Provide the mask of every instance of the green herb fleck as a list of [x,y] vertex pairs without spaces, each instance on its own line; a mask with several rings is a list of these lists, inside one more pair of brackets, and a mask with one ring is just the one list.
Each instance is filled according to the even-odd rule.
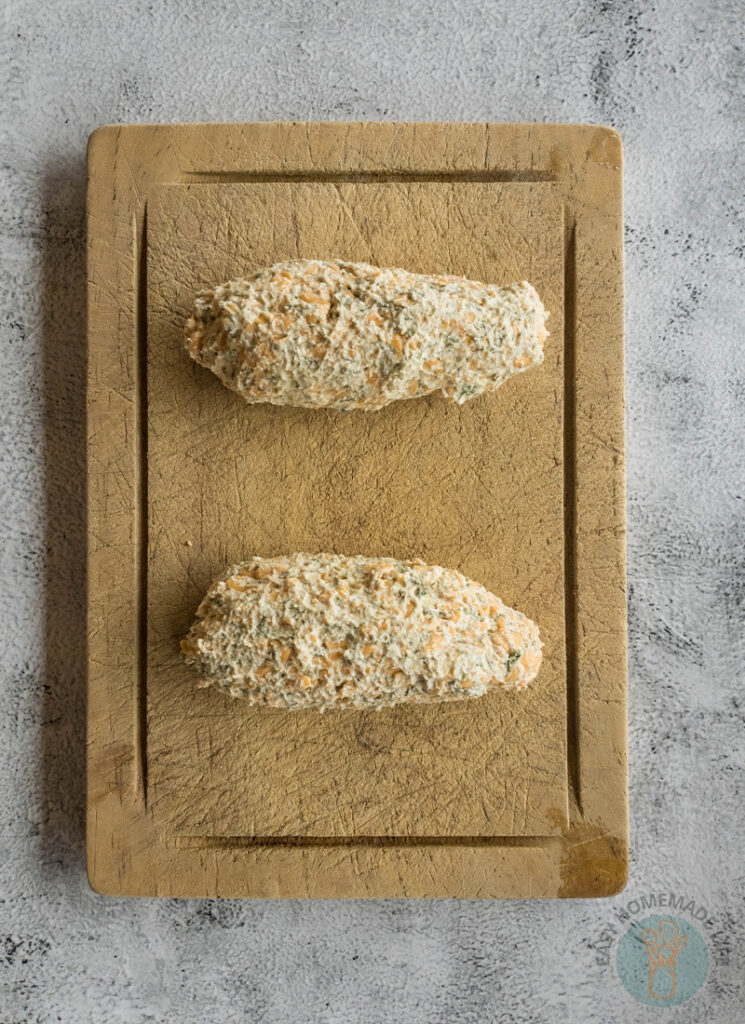
[[505,668],[506,674],[508,674],[520,658],[522,653],[520,650],[510,650],[510,651],[505,663]]

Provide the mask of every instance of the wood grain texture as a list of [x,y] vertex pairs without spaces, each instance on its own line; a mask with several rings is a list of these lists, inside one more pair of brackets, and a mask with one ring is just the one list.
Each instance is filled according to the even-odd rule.
[[[585,126],[475,125],[281,125],[115,126],[93,133],[89,155],[89,513],[89,878],[99,892],[171,895],[602,895],[618,889],[626,871],[625,620],[623,526],[622,282],[620,142],[613,131]],[[249,708],[193,686],[193,673],[180,663],[177,646],[209,581],[230,561],[303,549],[422,558],[467,572],[539,623],[546,646],[544,667],[531,689],[459,705],[320,715]],[[456,273],[500,284],[527,277],[551,311],[546,364],[459,408],[433,396],[370,413],[249,407],[184,354],[181,331],[196,290],[295,255],[362,260],[419,271]]]
[[[153,796],[175,832],[245,835],[545,835],[555,829],[547,813],[566,804],[562,469],[562,212],[548,185],[403,183],[389,184],[263,183],[159,188],[148,204],[148,446],[149,564],[148,755]],[[177,648],[209,583],[231,562],[301,550],[421,559],[460,569],[539,622],[547,654],[537,683],[527,691],[453,706],[292,714],[249,707],[210,691],[194,692],[195,672],[183,664]],[[544,367],[460,408],[435,396],[395,404],[376,413],[249,406],[184,355],[183,327],[198,289],[283,259],[313,256],[402,266],[421,273],[454,273],[504,284],[528,277],[551,310],[552,341]]]

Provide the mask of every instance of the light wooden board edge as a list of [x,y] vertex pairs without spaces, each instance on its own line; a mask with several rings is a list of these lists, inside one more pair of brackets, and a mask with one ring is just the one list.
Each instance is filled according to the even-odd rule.
[[[105,126],[94,131],[89,143],[88,242],[89,293],[88,490],[88,877],[95,891],[113,895],[212,896],[466,896],[610,896],[624,887],[628,858],[624,494],[622,161],[620,137],[611,129],[587,125],[266,123],[245,125]],[[387,179],[543,180],[554,182],[564,198],[567,350],[566,431],[567,597],[570,826],[559,839],[466,839],[442,844],[347,840],[256,844],[242,837],[184,841],[159,835],[153,808],[147,806],[142,583],[145,433],[143,421],[144,241],[148,189],[164,182],[274,180],[289,177],[352,179],[381,176]]]

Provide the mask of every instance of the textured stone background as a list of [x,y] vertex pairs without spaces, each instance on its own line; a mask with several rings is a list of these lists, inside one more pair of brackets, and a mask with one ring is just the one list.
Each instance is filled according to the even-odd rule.
[[[745,651],[744,260],[745,81],[741,1],[665,0],[649,3],[592,0],[276,2],[130,2],[5,0],[1,43],[0,289],[0,561],[4,615],[0,728],[0,1022],[128,1022],[460,1022],[651,1021],[661,1014],[685,1023],[742,1021],[745,948],[744,707],[739,671]],[[248,902],[108,900],[90,893],[84,873],[83,518],[84,236],[84,159],[87,134],[101,122],[303,119],[546,120],[610,123],[624,136],[626,164],[628,479],[633,863],[625,895],[599,902]],[[622,989],[612,967],[596,964],[603,928],[630,899],[672,888],[707,908],[711,969],[706,986],[678,1010],[638,1007]]]

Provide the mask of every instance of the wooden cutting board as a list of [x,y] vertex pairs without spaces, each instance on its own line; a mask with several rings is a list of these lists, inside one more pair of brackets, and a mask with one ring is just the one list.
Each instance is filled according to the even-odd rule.
[[[627,856],[623,495],[623,369],[620,139],[608,128],[542,125],[257,124],[249,125],[109,126],[96,130],[89,146],[89,649],[88,875],[95,890],[113,894],[208,896],[588,896],[615,893],[625,878]],[[177,648],[209,583],[229,562],[299,550],[416,558],[462,570],[538,621],[545,644],[543,669],[529,690],[460,704],[318,714],[252,708],[195,686]],[[530,279],[552,315],[545,364],[458,408],[433,395],[370,413],[249,407],[183,352],[183,327],[198,289],[293,257],[339,258],[504,283]]]

